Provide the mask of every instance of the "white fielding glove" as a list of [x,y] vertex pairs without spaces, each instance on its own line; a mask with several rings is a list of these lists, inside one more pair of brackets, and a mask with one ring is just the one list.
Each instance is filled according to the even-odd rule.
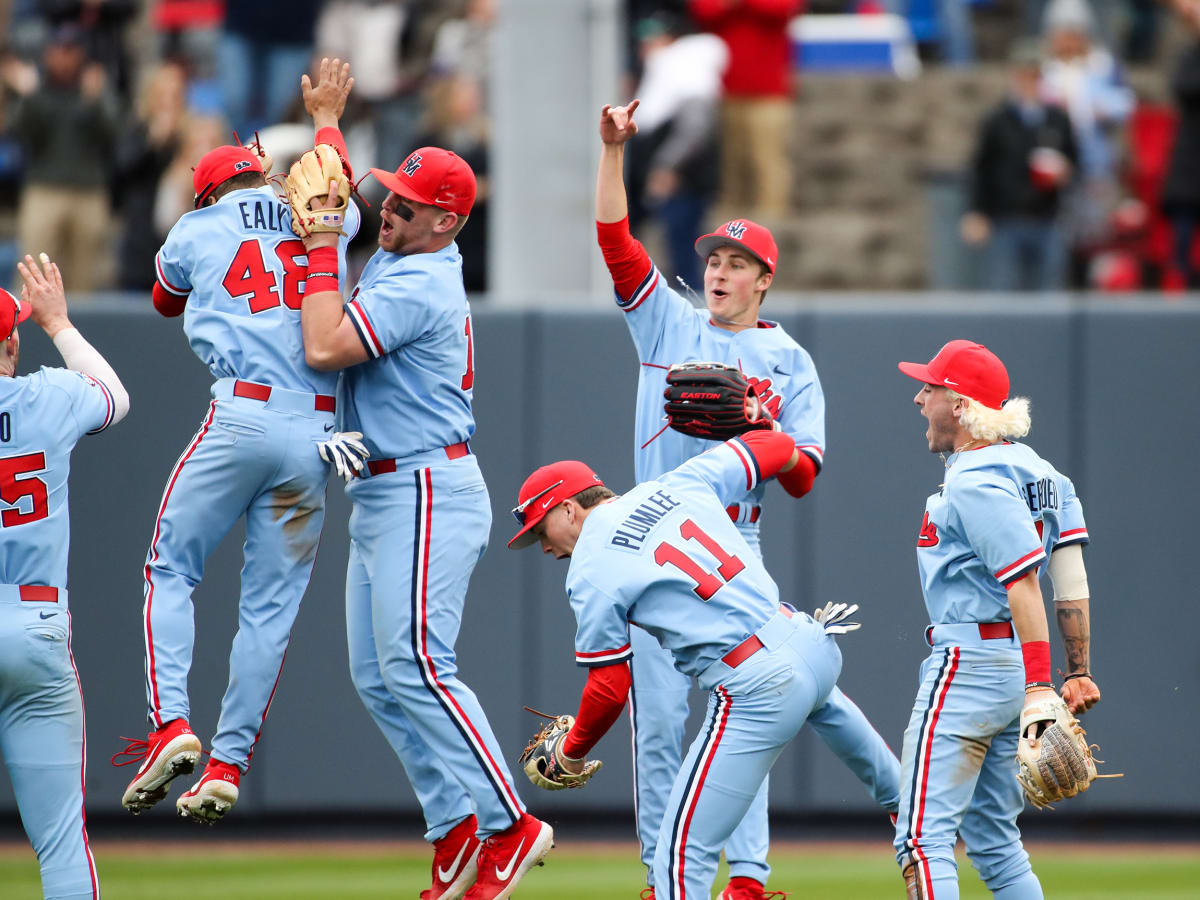
[[369,451],[361,441],[363,433],[355,431],[348,432],[335,432],[328,440],[318,443],[317,448],[322,459],[334,467],[337,475],[343,478],[347,484],[360,475],[364,467],[364,462],[369,456]]
[[860,609],[857,604],[836,603],[829,602],[824,607],[814,610],[813,617],[815,621],[823,626],[826,634],[844,634],[861,628],[861,623],[843,621]]

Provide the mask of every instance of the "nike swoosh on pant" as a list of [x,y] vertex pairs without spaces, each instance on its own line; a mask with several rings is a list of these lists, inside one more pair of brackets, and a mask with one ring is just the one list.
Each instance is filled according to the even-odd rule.
[[469,837],[463,843],[450,868],[445,870],[438,866],[437,875],[439,880],[444,883],[448,883],[452,880],[452,876],[458,872],[460,863],[470,841]]
[[507,881],[512,874],[517,860],[520,857],[524,842],[523,838],[514,854],[505,868],[496,867],[496,875],[498,880],[502,882]]

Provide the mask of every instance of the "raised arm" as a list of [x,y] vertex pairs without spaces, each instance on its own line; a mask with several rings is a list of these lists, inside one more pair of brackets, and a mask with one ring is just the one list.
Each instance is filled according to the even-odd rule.
[[18,262],[18,269],[23,281],[21,292],[22,301],[32,305],[31,319],[47,334],[61,354],[66,367],[89,376],[102,383],[112,397],[113,403],[112,417],[108,424],[113,424],[124,418],[130,407],[129,396],[118,376],[107,361],[82,335],[69,320],[62,277],[58,266],[42,253],[40,267],[31,255],[26,255],[23,262]]
[[596,218],[599,223],[607,224],[620,222],[628,217],[628,205],[623,176],[624,144],[638,132],[638,126],[633,120],[633,114],[641,101],[635,99],[627,106],[604,106],[601,112],[600,135],[602,142],[602,153],[598,169],[596,191]]
[[[339,284],[338,234],[330,232],[308,234],[303,241],[308,252],[308,270],[301,310],[301,324],[307,365],[321,371],[335,371],[366,361],[367,353],[352,322],[346,314]],[[316,86],[305,73],[300,80],[306,109],[313,118],[317,143],[330,143],[337,151],[348,179],[352,178],[344,141],[337,125],[354,82],[348,64],[336,59],[323,58],[318,68]],[[336,193],[336,184],[331,184],[328,203],[332,204]]]

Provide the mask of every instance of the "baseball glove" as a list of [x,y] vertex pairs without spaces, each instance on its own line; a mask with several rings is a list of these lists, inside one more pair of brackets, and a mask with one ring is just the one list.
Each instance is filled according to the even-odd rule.
[[670,366],[666,378],[668,385],[664,392],[666,414],[671,428],[689,436],[719,441],[724,441],[752,430],[772,429],[774,421],[759,400],[758,394],[741,371],[719,363],[690,362]]
[[586,761],[582,772],[576,775],[565,771],[562,761],[561,745],[574,723],[574,717],[569,715],[554,717],[532,710],[528,710],[550,720],[531,740],[518,759],[530,781],[535,785],[547,790],[558,790],[583,787],[587,782],[603,765],[599,760]]
[[[1086,733],[1059,695],[1047,693],[1044,698],[1026,705],[1022,712],[1017,757],[1019,769],[1018,779],[1030,802],[1039,809],[1087,790],[1097,777],[1120,777],[1116,776],[1098,776],[1091,745],[1086,741]],[[1032,725],[1034,729],[1031,737],[1028,732]]]
[[[292,166],[286,180],[289,203],[291,207],[291,225],[293,232],[302,238],[314,233],[331,232],[342,234],[350,192],[350,184],[336,150],[329,144],[318,144],[314,149],[306,152]],[[324,202],[330,193],[330,182],[337,182],[337,206],[313,210],[312,201]]]

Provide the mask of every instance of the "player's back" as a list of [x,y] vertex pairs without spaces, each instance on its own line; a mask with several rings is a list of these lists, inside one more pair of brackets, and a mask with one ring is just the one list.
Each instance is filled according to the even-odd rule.
[[674,656],[677,670],[695,676],[758,628],[779,609],[779,589],[731,520],[711,487],[684,469],[639,485],[615,501],[593,508],[575,549],[567,589],[578,576],[628,609],[628,620],[653,634]]
[[[172,292],[187,296],[184,325],[191,347],[217,378],[232,377],[293,390],[331,395],[336,387],[337,373],[318,372],[305,364],[300,313],[303,283],[308,269],[305,246],[291,231],[289,210],[269,186],[231,191],[210,206],[185,214],[171,230],[157,258],[159,282]],[[347,232],[353,234],[358,224],[358,212],[352,203],[348,209]],[[345,240],[338,250],[344,256]]]
[[930,618],[935,623],[992,621],[1010,618],[1005,587],[1042,565],[1055,548],[1088,541],[1083,515],[1072,481],[1025,444],[1006,442],[959,454],[952,461],[943,490],[929,498],[918,546],[918,560]]
[[88,377],[65,369],[45,368],[26,376],[0,379],[0,527],[4,536],[0,546],[0,584],[66,586],[69,537],[68,482],[70,454],[85,430],[87,412],[78,409],[79,386],[75,383]]

